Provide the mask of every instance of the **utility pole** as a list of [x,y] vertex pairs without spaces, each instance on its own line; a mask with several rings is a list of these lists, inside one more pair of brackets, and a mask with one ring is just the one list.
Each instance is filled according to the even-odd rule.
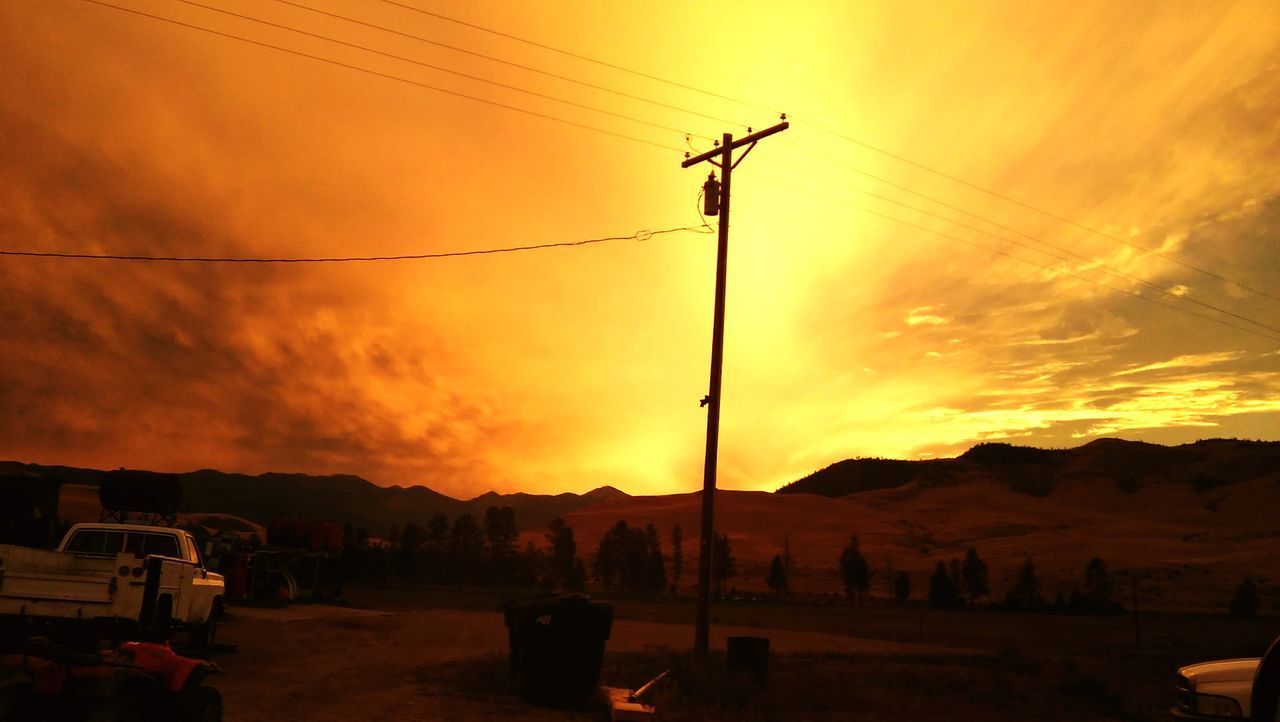
[[[683,161],[680,167],[687,168],[706,161],[720,168],[722,178],[717,187],[713,174],[705,186],[708,215],[719,213],[717,259],[709,392],[701,402],[708,410],[699,556],[698,591],[695,637],[695,655],[703,659],[708,653],[709,641],[710,595],[714,530],[714,514],[723,357],[724,327],[731,175],[734,168],[755,146],[758,141],[788,128],[784,114],[783,122],[764,130],[752,133],[736,141],[726,132],[719,147]],[[748,146],[735,161],[732,151],[743,146]]]

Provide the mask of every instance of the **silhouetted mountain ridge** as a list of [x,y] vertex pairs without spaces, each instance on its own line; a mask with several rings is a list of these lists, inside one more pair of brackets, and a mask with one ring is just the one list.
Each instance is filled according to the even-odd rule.
[[[393,525],[403,527],[406,522],[425,524],[434,514],[443,513],[451,519],[468,512],[480,519],[488,506],[512,506],[520,529],[538,529],[554,518],[594,503],[628,496],[613,487],[603,486],[583,494],[567,493],[547,495],[521,493],[499,494],[491,491],[469,500],[455,499],[422,485],[381,487],[361,477],[347,474],[319,475],[274,472],[252,475],[202,469],[178,474],[183,484],[182,512],[218,512],[237,516],[265,525],[275,517],[297,517],[323,520],[330,519],[366,528],[373,536],[385,536]],[[47,466],[0,460],[0,474],[32,475],[61,480],[65,483],[96,485],[104,471],[64,466]]]
[[1130,493],[1150,484],[1188,484],[1200,492],[1257,478],[1280,475],[1280,442],[1227,439],[1207,439],[1175,447],[1106,437],[1070,449],[1043,449],[998,442],[978,444],[956,458],[913,461],[872,458],[842,460],[778,489],[776,493],[808,493],[834,497],[914,484],[925,487],[962,483],[966,480],[985,478],[997,480],[1016,492],[1037,496],[1046,496],[1065,481],[1076,479],[1100,479],[1112,481],[1121,489]]

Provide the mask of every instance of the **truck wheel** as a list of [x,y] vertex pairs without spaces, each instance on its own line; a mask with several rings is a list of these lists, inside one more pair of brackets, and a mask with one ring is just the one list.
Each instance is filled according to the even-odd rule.
[[217,689],[203,685],[197,685],[188,688],[181,693],[180,702],[180,722],[222,722],[222,699],[220,693]]
[[121,695],[101,701],[93,707],[85,719],[85,722],[148,722],[149,718],[147,707],[141,699],[131,695]]
[[192,649],[207,650],[212,648],[216,640],[216,634],[218,625],[223,613],[221,601],[216,600],[211,607],[208,619],[204,622],[193,627],[189,636],[188,644]]
[[191,630],[188,641],[188,646],[197,650],[207,650],[211,649],[215,641],[218,621],[214,617],[205,622],[194,626]]

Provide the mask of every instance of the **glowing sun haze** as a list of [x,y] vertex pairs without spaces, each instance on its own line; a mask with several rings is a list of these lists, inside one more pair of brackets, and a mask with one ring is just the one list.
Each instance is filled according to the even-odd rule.
[[[1216,435],[1277,439],[1280,405],[1280,4],[1127,2],[712,3],[436,2],[404,3],[759,105],[743,105],[584,61],[382,2],[201,0],[206,4],[287,27],[272,27],[175,0],[111,0],[113,4],[685,150],[684,135],[294,32],[290,27],[692,133],[698,151],[722,133],[769,126],[785,110],[793,128],[760,144],[734,175],[720,485],[769,489],[839,459],[863,454],[909,458],[951,455],[982,439],[1065,447],[1104,435],[1171,443]],[[690,491],[701,481],[715,236],[680,233],[578,248],[388,264],[184,265],[0,257],[0,458],[90,466],[361,474],[380,484],[424,484],[459,497],[498,491],[556,492],[612,484],[635,494]],[[427,253],[575,240],[692,225],[707,166],[680,170],[683,154],[82,1],[0,4],[0,250],[212,256],[331,256]],[[703,114],[692,115],[311,12],[301,4]],[[1104,232],[1102,236],[920,169],[846,139],[861,141]]]

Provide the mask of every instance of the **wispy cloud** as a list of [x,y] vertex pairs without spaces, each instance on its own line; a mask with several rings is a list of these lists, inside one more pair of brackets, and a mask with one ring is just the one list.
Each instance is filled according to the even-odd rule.
[[1181,355],[1171,359],[1146,364],[1114,372],[1112,376],[1122,376],[1168,369],[1191,369],[1211,367],[1238,360],[1246,354],[1242,351],[1231,351],[1210,353]]

